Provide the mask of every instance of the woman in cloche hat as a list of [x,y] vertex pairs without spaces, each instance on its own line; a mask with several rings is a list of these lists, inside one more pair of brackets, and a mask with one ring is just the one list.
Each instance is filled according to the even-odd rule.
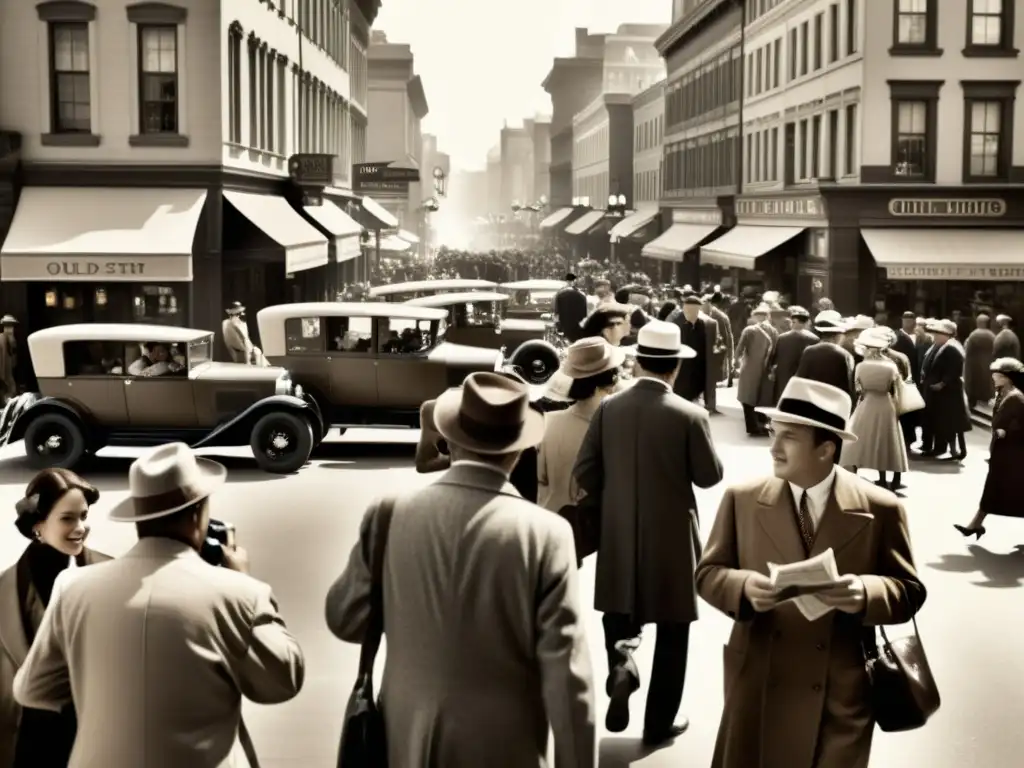
[[954,525],[963,536],[980,538],[986,531],[983,522],[988,515],[1006,516],[1020,518],[1024,517],[1024,487],[1019,480],[1024,463],[1024,381],[1024,364],[1014,358],[999,358],[991,364],[993,382],[997,391],[997,403],[993,414],[991,451],[986,479],[978,509],[968,526]]
[[579,340],[570,346],[560,372],[572,381],[567,394],[572,405],[565,410],[548,415],[543,439],[538,447],[537,470],[538,493],[537,504],[555,512],[578,501],[579,493],[572,475],[576,457],[592,418],[604,399],[616,391],[620,369],[626,358],[625,349],[611,345],[602,338],[592,337]]

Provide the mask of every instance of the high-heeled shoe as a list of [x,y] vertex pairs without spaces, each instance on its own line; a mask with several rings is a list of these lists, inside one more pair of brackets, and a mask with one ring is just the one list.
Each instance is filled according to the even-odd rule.
[[985,534],[986,530],[984,526],[980,526],[973,528],[954,524],[954,528],[965,537],[975,536],[977,541],[981,536]]

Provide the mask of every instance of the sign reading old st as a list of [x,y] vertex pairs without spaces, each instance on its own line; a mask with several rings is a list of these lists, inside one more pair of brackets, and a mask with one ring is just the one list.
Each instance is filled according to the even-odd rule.
[[74,261],[55,261],[47,263],[46,270],[48,274],[55,277],[60,276],[85,277],[103,275],[115,277],[135,276],[142,277],[146,275],[144,262],[113,261],[96,261],[76,260]]
[[961,217],[996,218],[1004,216],[1007,211],[1007,204],[1003,199],[995,198],[938,199],[934,198],[896,198],[889,201],[888,210],[893,217]]

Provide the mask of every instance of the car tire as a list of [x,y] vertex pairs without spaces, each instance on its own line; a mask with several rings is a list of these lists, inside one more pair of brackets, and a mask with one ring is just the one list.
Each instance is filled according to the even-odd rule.
[[257,463],[263,471],[278,474],[290,474],[296,472],[307,463],[315,443],[312,425],[307,419],[287,411],[274,411],[263,416],[256,422],[251,434],[250,445]]
[[[71,469],[83,459],[88,451],[87,439],[81,424],[75,420],[61,413],[46,413],[32,420],[26,429],[24,437],[26,456],[31,466],[36,469],[55,468]],[[59,445],[52,444],[54,439],[59,440]]]
[[534,385],[546,383],[558,369],[561,363],[558,353],[553,347],[543,342],[534,340],[523,343],[516,350],[509,361],[529,383]]

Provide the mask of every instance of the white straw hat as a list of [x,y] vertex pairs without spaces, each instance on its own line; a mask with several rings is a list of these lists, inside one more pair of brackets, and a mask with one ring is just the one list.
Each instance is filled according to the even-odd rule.
[[854,442],[858,439],[856,435],[848,431],[847,427],[852,410],[852,404],[849,394],[834,386],[817,381],[800,377],[793,377],[788,382],[775,408],[757,408],[756,410],[774,421],[820,428],[833,432],[848,442]]

